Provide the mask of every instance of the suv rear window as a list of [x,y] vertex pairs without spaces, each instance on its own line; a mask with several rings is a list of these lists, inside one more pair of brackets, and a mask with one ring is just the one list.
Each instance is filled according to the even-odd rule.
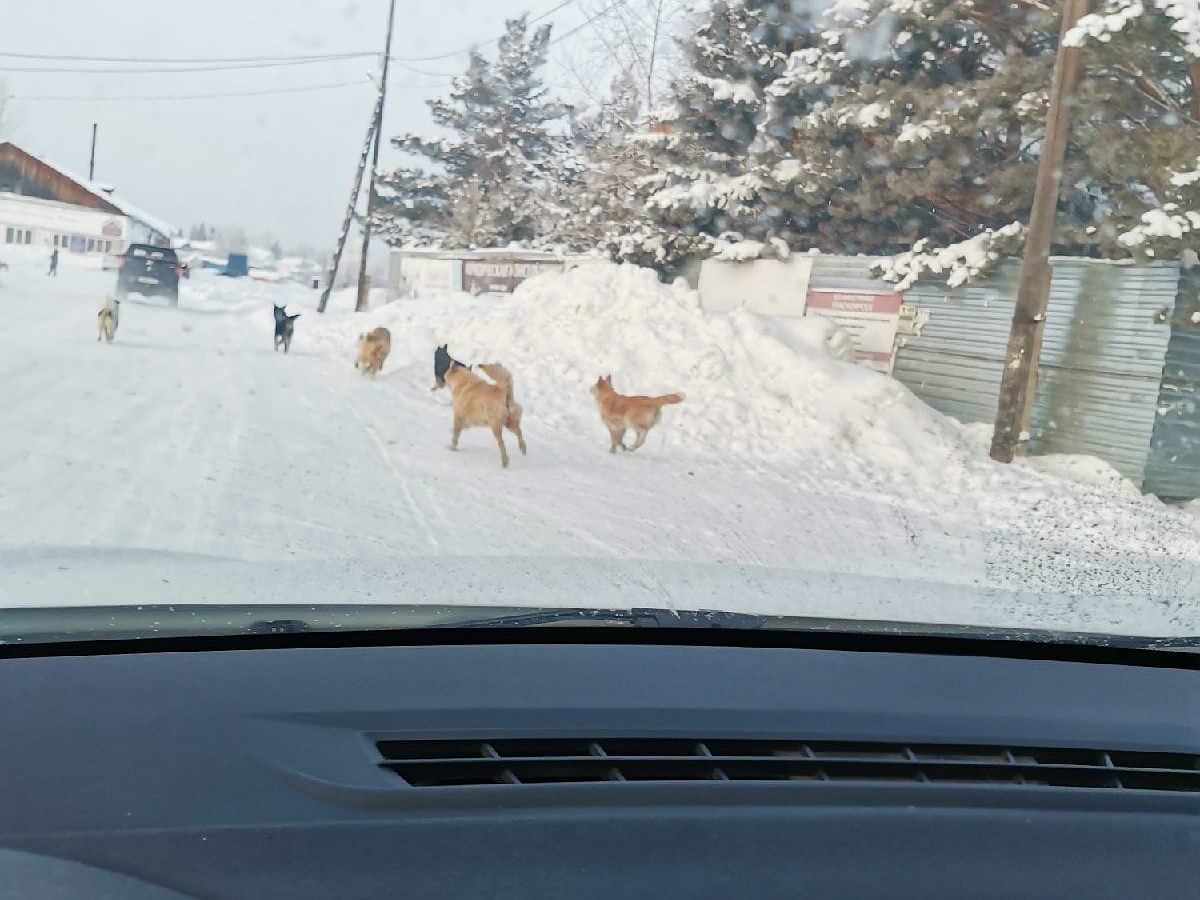
[[177,261],[176,254],[171,250],[136,246],[131,248],[126,252],[132,256],[142,258],[148,258],[152,260],[165,260],[173,263]]

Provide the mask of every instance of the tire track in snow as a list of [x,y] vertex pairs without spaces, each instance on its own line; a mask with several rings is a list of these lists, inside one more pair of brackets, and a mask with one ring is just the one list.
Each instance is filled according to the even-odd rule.
[[403,494],[406,503],[422,530],[432,550],[441,551],[441,543],[431,525],[428,516],[416,499],[409,485],[410,478],[397,467],[390,454],[386,444],[378,432],[357,409],[353,403],[338,395],[332,387],[326,385],[327,390],[342,402],[372,441],[384,463],[392,473]]

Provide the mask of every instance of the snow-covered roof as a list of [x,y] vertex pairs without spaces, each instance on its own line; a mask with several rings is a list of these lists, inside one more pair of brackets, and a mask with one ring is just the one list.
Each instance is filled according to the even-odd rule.
[[[12,144],[16,148],[46,167],[75,183],[94,196],[114,206],[124,215],[146,226],[167,238],[176,234],[178,230],[175,226],[135,205],[114,191],[110,193],[110,187],[103,183],[91,181],[51,161],[44,156],[34,152],[25,147]],[[5,141],[1,143],[12,143]]]
[[[104,195],[107,200],[122,211],[128,217],[147,226],[165,237],[170,238],[179,231],[175,226],[158,217],[151,214],[127,201],[124,197],[114,193]],[[89,185],[89,190],[93,189]]]

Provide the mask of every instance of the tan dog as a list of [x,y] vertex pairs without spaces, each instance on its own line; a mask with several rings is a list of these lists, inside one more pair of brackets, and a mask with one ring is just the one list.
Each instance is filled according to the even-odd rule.
[[106,297],[103,305],[98,314],[98,334],[97,341],[104,339],[106,343],[111,344],[115,336],[119,322],[119,307],[120,301],[110,295]]
[[[619,445],[622,450],[633,452],[642,446],[650,429],[661,421],[661,408],[666,405],[682,403],[685,398],[684,393],[675,393],[656,397],[619,395],[612,387],[612,376],[608,375],[598,379],[591,391],[597,402],[603,423],[609,431],[611,439],[610,453],[614,453]],[[624,443],[625,432],[632,428],[637,433],[636,441],[632,447],[626,447]]]
[[483,379],[461,364],[451,361],[442,379],[452,392],[454,414],[452,439],[449,449],[457,450],[461,430],[470,427],[489,427],[498,444],[502,466],[507,468],[509,460],[503,437],[504,427],[516,435],[522,455],[526,454],[526,445],[520,426],[522,410],[513,398],[513,382],[511,374],[499,363],[483,364],[478,367],[496,383]]
[[384,327],[378,327],[359,336],[358,353],[356,368],[361,374],[374,378],[381,370],[390,352],[390,331]]

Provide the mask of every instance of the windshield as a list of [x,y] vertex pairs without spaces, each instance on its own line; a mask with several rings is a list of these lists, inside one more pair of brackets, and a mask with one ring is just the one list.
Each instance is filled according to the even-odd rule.
[[233,607],[238,628],[291,621],[306,629],[423,627],[440,622],[668,627],[670,614],[702,613],[713,628],[815,627],[1159,638],[1164,648],[1200,634],[1200,279],[1200,11],[1195,2],[973,3],[968,0],[565,0],[465,0],[421,10],[386,0],[309,4],[209,2],[200,13],[123,19],[103,4],[66,0],[5,17],[0,60],[0,640],[92,638],[102,626],[127,634],[174,633],[210,633]]

